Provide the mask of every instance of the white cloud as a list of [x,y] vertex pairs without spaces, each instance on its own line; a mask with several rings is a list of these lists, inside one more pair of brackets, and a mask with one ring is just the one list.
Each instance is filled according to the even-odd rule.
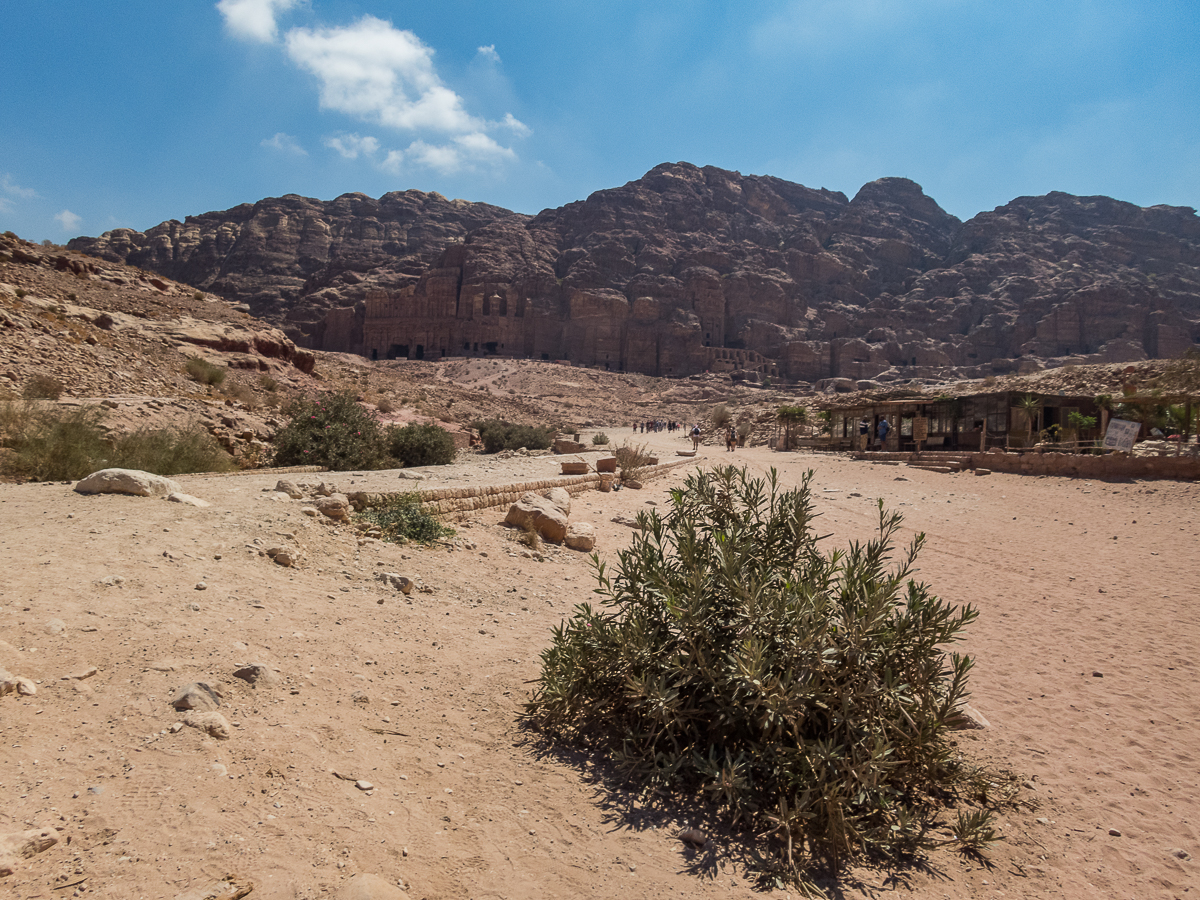
[[511,131],[518,137],[527,137],[532,133],[530,128],[518,120],[510,113],[506,113],[505,117],[501,125]]
[[405,156],[416,164],[433,169],[443,174],[449,174],[465,169],[474,169],[477,164],[493,165],[515,159],[516,155],[511,149],[503,147],[486,134],[474,133],[455,137],[449,144],[430,144],[423,141],[414,141],[405,152]]
[[313,29],[295,28],[286,37],[287,53],[299,66],[315,74],[321,83],[321,106],[394,128],[408,130],[427,129],[443,133],[459,133],[480,129],[484,124],[466,113],[461,98],[442,83],[432,64],[433,51],[412,32],[395,28],[391,23],[367,15],[349,27]]
[[392,174],[399,174],[402,169],[405,156],[404,152],[399,150],[391,150],[379,165],[381,169]]
[[306,150],[302,147],[294,137],[283,132],[279,132],[270,138],[264,139],[259,143],[262,147],[296,155],[308,155]]
[[380,144],[376,138],[369,136],[361,136],[355,133],[347,133],[324,139],[324,145],[335,150],[346,159],[355,159],[360,155],[367,157],[373,156],[379,150]]
[[0,177],[0,192],[11,198],[17,198],[26,199],[36,197],[37,194],[35,190],[28,188],[24,188],[16,184],[12,179],[10,174],[6,173]]
[[274,42],[277,32],[276,14],[283,12],[295,6],[299,0],[221,0],[215,5],[224,18],[226,26],[236,37],[266,43]]
[[[489,122],[467,113],[462,98],[442,82],[433,64],[434,51],[410,31],[399,29],[389,22],[367,15],[350,26],[313,29],[295,28],[284,39],[290,59],[319,78],[321,107],[348,114],[387,128],[422,135],[405,151],[391,151],[381,165],[394,172],[407,160],[448,173],[475,163],[515,159],[515,152],[498,144],[486,132],[503,127],[518,137],[526,137],[531,130],[509,113],[502,122]],[[344,137],[325,142],[348,158],[368,153],[365,148],[346,143]],[[480,47],[479,54],[500,60],[493,47]]]
[[494,45],[481,46],[477,48],[477,54],[488,61],[494,63],[500,63],[500,58]]
[[80,216],[66,209],[64,209],[53,217],[57,221],[60,223],[64,231],[69,232],[77,231],[82,220]]

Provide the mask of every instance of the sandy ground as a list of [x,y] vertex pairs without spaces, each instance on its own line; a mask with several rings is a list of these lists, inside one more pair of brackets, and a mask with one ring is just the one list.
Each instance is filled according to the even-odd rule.
[[[80,497],[64,484],[0,485],[0,667],[38,682],[36,697],[0,697],[0,833],[56,826],[61,841],[0,880],[0,894],[17,898],[170,898],[231,872],[256,884],[251,898],[332,898],[355,872],[401,881],[411,898],[788,897],[788,891],[760,888],[742,864],[744,843],[718,829],[705,852],[689,850],[672,836],[686,821],[608,790],[572,754],[546,754],[516,719],[552,627],[595,585],[586,556],[559,549],[543,562],[522,558],[497,509],[457,524],[460,549],[359,545],[350,527],[326,525],[300,514],[300,503],[265,499],[275,475],[179,478],[209,509],[121,496]],[[981,608],[966,645],[977,657],[972,700],[992,727],[956,737],[968,753],[1013,771],[1026,786],[1001,816],[1005,840],[982,861],[942,850],[908,871],[854,869],[835,887],[838,897],[1196,897],[1200,793],[1197,789],[1199,627],[1194,616],[1199,486],[1166,482],[1108,484],[1003,475],[952,475],[757,448],[737,452],[736,461],[758,471],[776,465],[789,485],[812,466],[823,525],[834,544],[867,535],[877,520],[875,497],[905,513],[907,530],[929,534],[919,573],[943,597]],[[665,501],[663,492],[685,476],[678,470],[643,490],[577,496],[571,518],[595,524],[602,556],[612,559],[632,532],[611,520]],[[195,680],[219,686],[232,737],[219,741],[191,727],[169,730],[184,717],[168,705],[175,688]],[[472,460],[438,472],[438,477],[500,482],[556,468],[549,459]],[[395,474],[295,476],[353,490],[403,484]],[[277,668],[279,683],[251,688],[232,673],[251,661]],[[404,596],[373,578],[381,570],[409,575],[431,591]],[[286,570],[259,553],[270,545],[296,548],[302,564]],[[640,437],[667,455],[687,442],[678,436]],[[699,465],[727,463],[736,455],[707,447]],[[368,792],[332,772],[371,783]]]

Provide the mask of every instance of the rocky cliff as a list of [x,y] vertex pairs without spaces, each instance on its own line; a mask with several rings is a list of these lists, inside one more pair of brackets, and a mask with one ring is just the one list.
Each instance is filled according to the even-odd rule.
[[145,235],[124,231],[72,242],[73,247],[110,258],[118,257],[247,302],[261,315],[304,325],[312,346],[382,358],[494,354],[551,359],[659,375],[730,370],[811,381],[829,378],[896,380],[945,373],[980,375],[1033,369],[1047,362],[1118,361],[1177,355],[1200,340],[1200,220],[1191,208],[1134,206],[1107,198],[1060,194],[1022,198],[961,223],[907,179],[887,178],[865,185],[853,198],[776,179],[681,163],[660,165],[636,181],[530,217],[411,191],[375,200],[352,194],[327,204],[290,197],[160,226]]
[[415,281],[447,246],[487,223],[516,214],[488,204],[446,199],[439,194],[411,190],[388,193],[376,200],[360,193],[348,193],[328,202],[292,195],[267,199],[226,210],[164,222],[144,233],[120,228],[95,238],[83,237],[70,241],[69,248],[106,260],[138,266],[246,305],[251,313],[283,327],[294,337],[301,337],[303,325],[319,321],[328,309],[361,301],[371,290],[393,291]]

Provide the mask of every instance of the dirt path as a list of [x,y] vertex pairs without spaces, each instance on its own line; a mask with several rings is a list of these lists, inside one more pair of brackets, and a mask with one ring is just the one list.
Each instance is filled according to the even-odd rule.
[[[522,558],[497,509],[459,524],[460,549],[416,549],[358,542],[349,528],[325,525],[300,513],[300,503],[266,499],[273,476],[181,479],[210,509],[118,496],[81,497],[62,484],[0,486],[0,668],[39,681],[37,696],[0,698],[0,833],[47,825],[62,827],[62,841],[0,881],[12,897],[174,897],[189,887],[233,871],[256,882],[253,898],[330,898],[353,873],[369,872],[405,882],[410,898],[760,896],[726,835],[714,835],[713,853],[694,855],[670,836],[682,823],[604,792],[569,758],[540,755],[515,720],[553,625],[593,594],[587,558],[561,549],[542,562]],[[1182,483],[1088,484],[1062,479],[938,474],[811,455],[703,448],[698,463],[777,467],[788,484],[812,466],[824,529],[838,542],[867,535],[877,520],[876,497],[906,514],[906,529],[930,535],[919,573],[943,597],[981,607],[966,648],[977,656],[973,701],[993,726],[959,739],[970,752],[1008,766],[1030,781],[1020,808],[1002,815],[1006,839],[984,864],[946,852],[898,882],[875,870],[855,870],[842,886],[847,898],[906,893],[921,897],[1192,897],[1197,855],[1200,805],[1194,786],[1200,629],[1192,614],[1198,487]],[[681,469],[643,490],[578,496],[571,517],[595,524],[602,555],[610,559],[629,540],[629,527],[610,521],[665,501],[664,490],[683,481]],[[219,741],[191,727],[170,731],[183,716],[167,705],[175,688],[193,680],[220,686],[232,737]],[[498,482],[551,460],[490,460],[449,467],[437,476]],[[395,473],[317,476],[353,490],[400,484]],[[278,668],[279,684],[253,688],[232,674],[251,661]],[[406,597],[373,578],[381,570],[409,575],[431,590]],[[628,437],[668,455],[691,444],[682,433]],[[259,553],[272,545],[297,550],[301,567],[286,570]],[[330,771],[371,783],[366,792]]]

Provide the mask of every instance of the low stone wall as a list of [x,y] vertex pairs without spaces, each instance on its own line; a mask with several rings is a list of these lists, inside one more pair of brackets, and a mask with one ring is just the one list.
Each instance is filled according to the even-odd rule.
[[1018,474],[1075,477],[1101,480],[1110,479],[1151,479],[1190,480],[1200,478],[1200,461],[1192,457],[1134,457],[1111,455],[1098,456],[1081,454],[1047,453],[1004,454],[998,453],[973,453],[971,457],[971,468],[984,468],[992,471]]
[[934,464],[958,460],[971,468],[1016,474],[1073,477],[1101,480],[1110,479],[1151,479],[1184,480],[1200,479],[1200,459],[1190,456],[1166,457],[1134,457],[1113,454],[1095,455],[1047,452],[1006,453],[988,452],[959,453],[949,452],[925,452],[920,454],[889,452],[855,452],[852,457],[866,461],[907,463],[918,462]]
[[[540,480],[472,487],[444,487],[416,491],[425,509],[435,515],[443,516],[496,507],[508,507],[528,491],[540,492],[555,488],[563,488],[573,496],[588,490],[599,489],[600,473],[590,473],[585,475],[565,476]],[[388,497],[400,496],[403,492],[372,493],[368,492],[346,493],[350,503],[357,510]],[[638,477],[644,481],[666,474],[669,470],[686,465],[695,465],[693,460],[688,459],[645,468]]]

